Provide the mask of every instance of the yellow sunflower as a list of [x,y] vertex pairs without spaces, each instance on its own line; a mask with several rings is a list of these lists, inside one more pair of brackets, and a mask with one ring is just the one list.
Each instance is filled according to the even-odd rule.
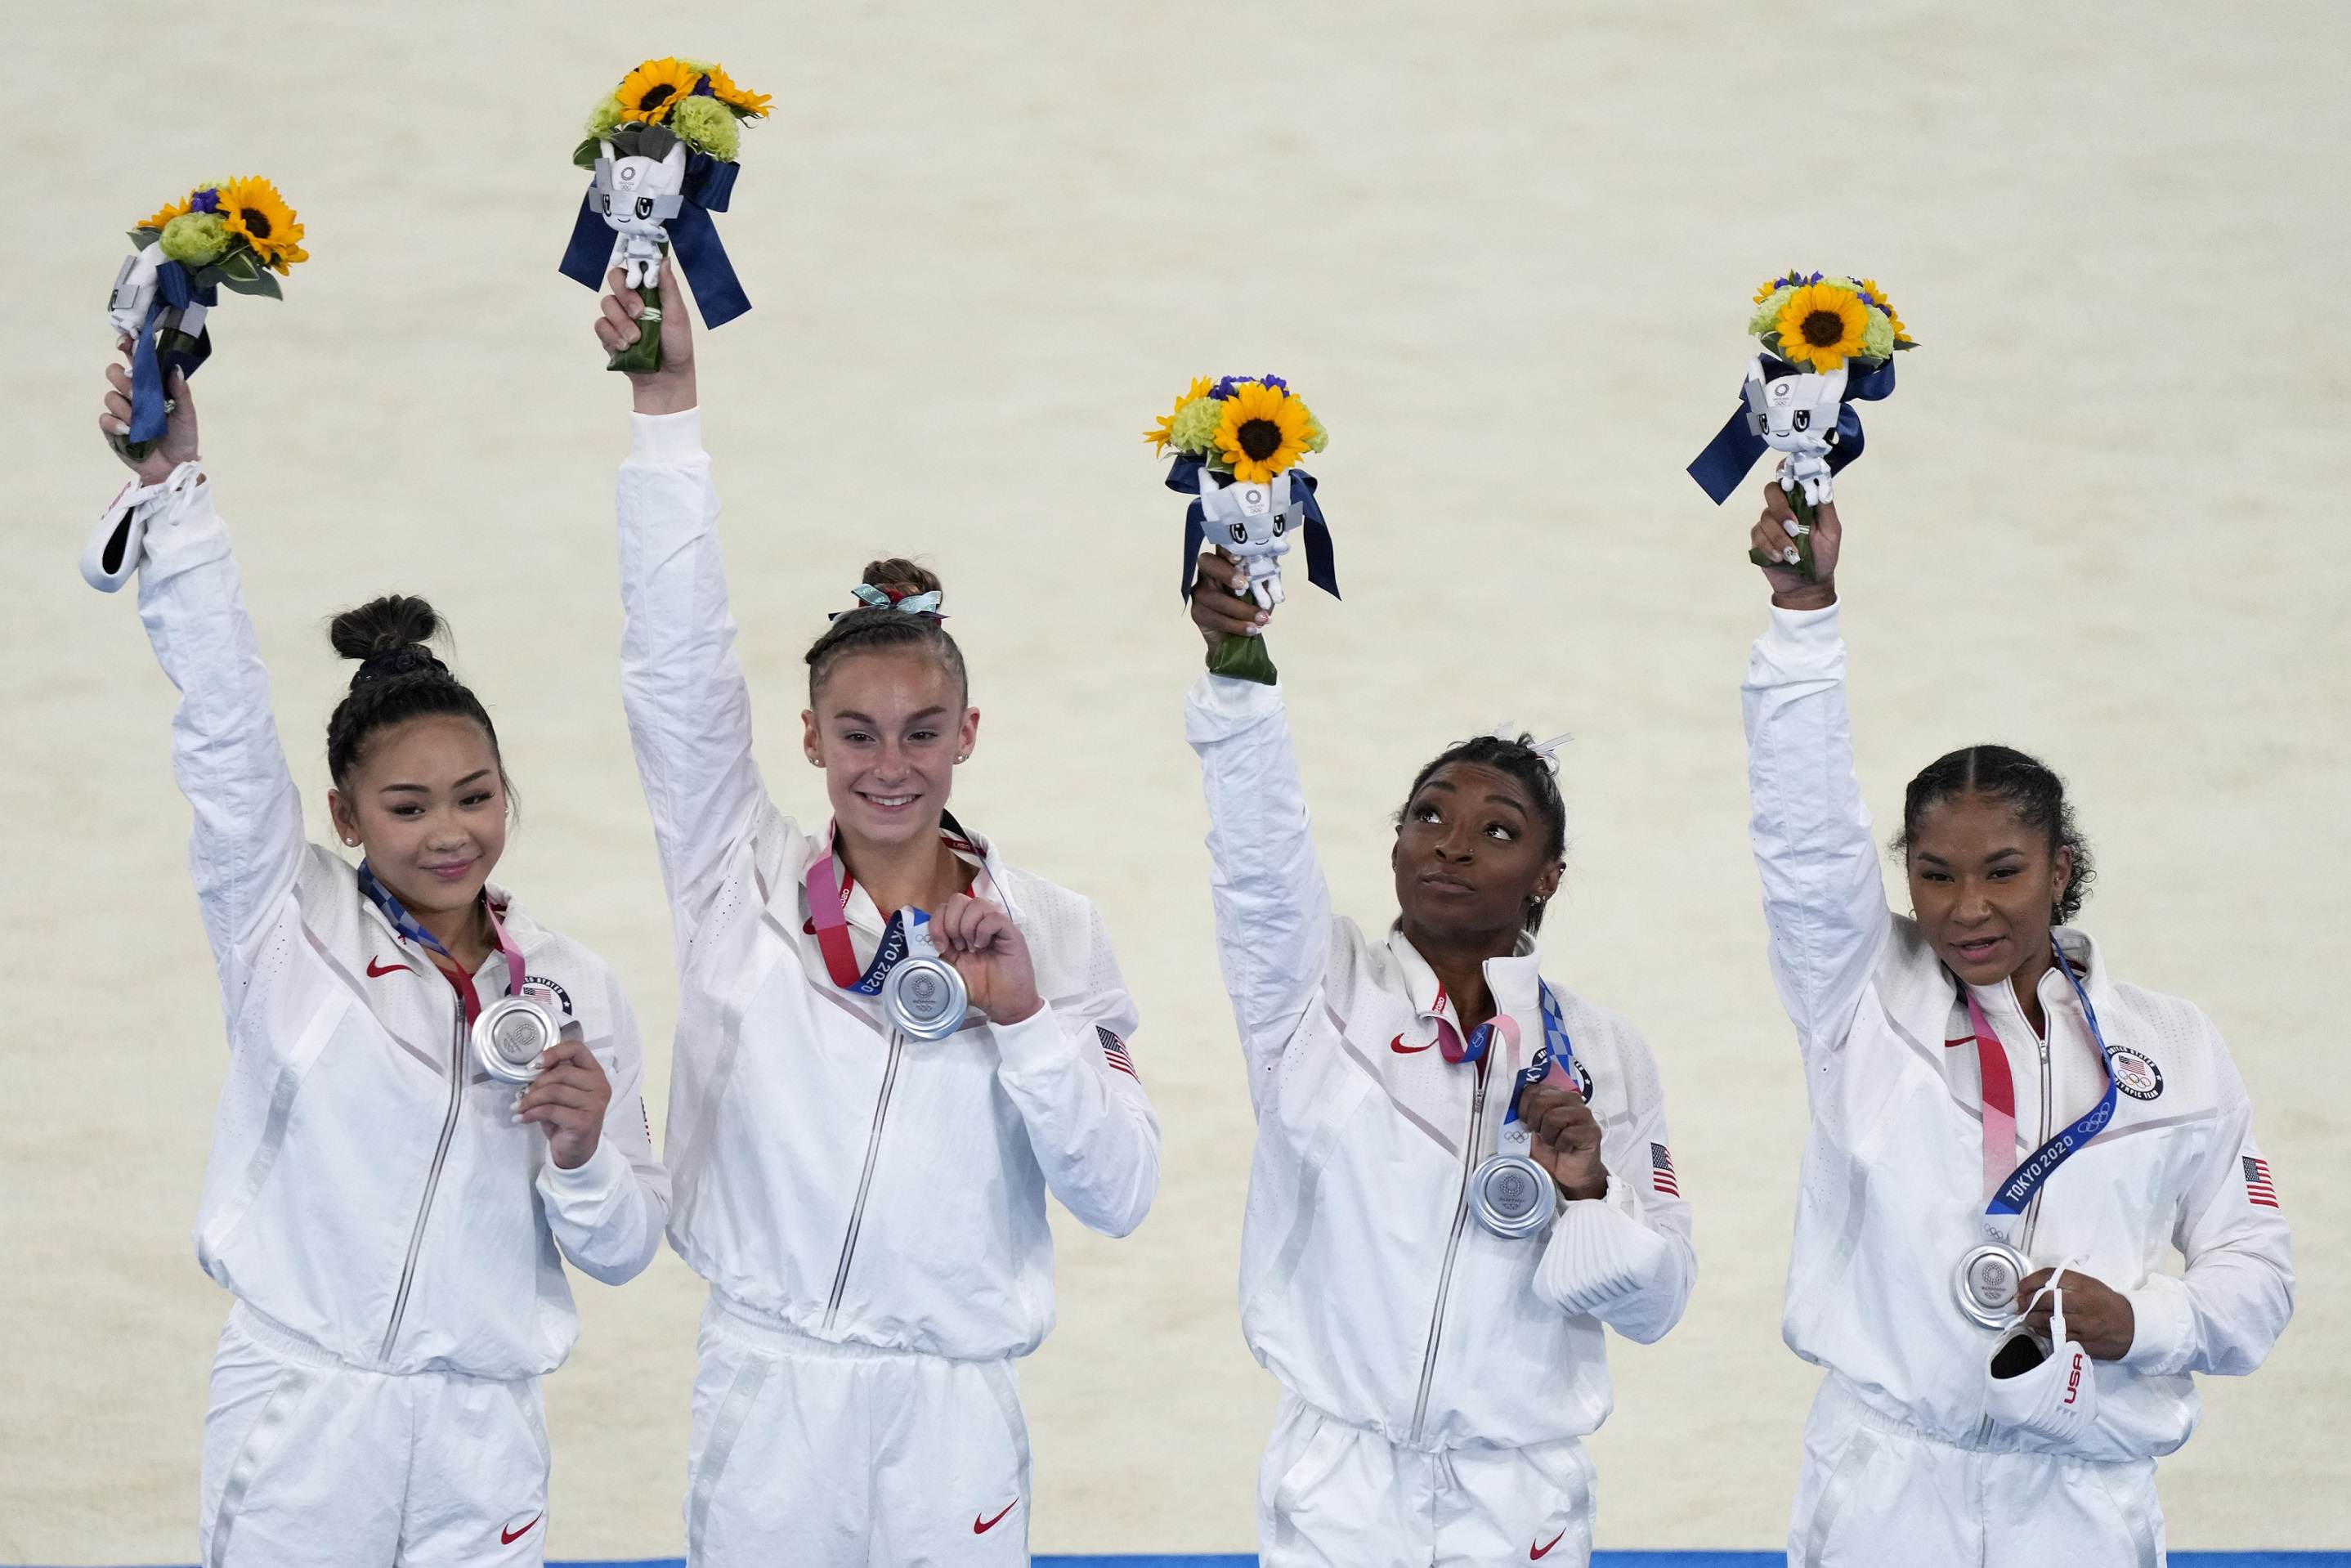
[[1782,308],[1776,326],[1780,356],[1792,363],[1806,364],[1818,372],[1834,371],[1862,349],[1867,327],[1867,308],[1855,291],[1839,286],[1823,283],[1794,288]]
[[707,70],[711,92],[723,103],[743,114],[756,118],[766,116],[772,96],[748,90],[733,82],[722,67],[713,64]]
[[1205,396],[1215,383],[1207,378],[1196,377],[1192,380],[1190,390],[1176,400],[1169,413],[1159,418],[1153,430],[1144,433],[1144,438],[1154,444],[1155,454],[1164,454],[1170,441],[1176,418],[1186,407]]
[[173,219],[185,214],[192,210],[189,200],[184,200],[164,206],[135,226],[140,228],[160,230]]
[[1238,481],[1263,483],[1299,460],[1306,449],[1310,418],[1301,402],[1280,389],[1256,382],[1241,382],[1225,401],[1215,441]]
[[655,124],[663,122],[676,100],[691,93],[700,74],[674,57],[644,61],[624,78],[616,91],[622,120]]
[[300,243],[305,230],[272,183],[261,177],[245,177],[227,181],[219,187],[220,211],[230,235],[244,237],[261,263],[284,275],[292,263],[308,259]]

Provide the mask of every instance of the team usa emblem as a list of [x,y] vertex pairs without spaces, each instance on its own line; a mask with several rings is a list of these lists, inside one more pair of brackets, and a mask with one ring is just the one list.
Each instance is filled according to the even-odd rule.
[[2112,1068],[2116,1086],[2122,1092],[2142,1101],[2154,1101],[2162,1092],[2163,1080],[2159,1069],[2150,1058],[2140,1052],[2126,1049],[2116,1049],[2112,1053]]

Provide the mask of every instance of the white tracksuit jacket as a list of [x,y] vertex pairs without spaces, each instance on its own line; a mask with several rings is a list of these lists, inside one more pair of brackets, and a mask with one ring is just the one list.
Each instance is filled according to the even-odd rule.
[[[1657,1165],[1667,1143],[1659,1081],[1648,1048],[1628,1022],[1553,983],[1602,1132],[1609,1195],[1562,1205],[1547,1239],[1502,1240],[1468,1218],[1462,1196],[1468,1172],[1496,1149],[1506,1094],[1429,1048],[1438,1016],[1458,1023],[1428,966],[1398,932],[1376,941],[1330,908],[1279,687],[1202,674],[1187,700],[1186,737],[1203,761],[1219,954],[1242,1042],[1259,1126],[1243,1239],[1241,1314],[1250,1349],[1297,1399],[1408,1450],[1521,1448],[1593,1433],[1613,1407],[1603,1324],[1641,1343],[1657,1340],[1679,1320],[1695,1276],[1688,1207]],[[1532,941],[1485,967],[1495,1000],[1530,1042],[1543,1039]]]
[[[1772,610],[1770,629],[1754,645],[1742,695],[1750,765],[1752,843],[1762,880],[1772,971],[1807,1068],[1812,1113],[1783,1314],[1785,1342],[1865,1408],[1945,1444],[1995,1451],[2034,1447],[1986,1416],[1983,1366],[1996,1335],[1962,1316],[1953,1295],[1953,1269],[1980,1235],[1984,1202],[1979,1060],[1955,983],[1914,921],[1890,914],[1854,766],[1836,607],[1812,612]],[[2059,929],[2110,1044],[2155,1064],[2160,1082],[2152,1097],[2123,1094],[2112,1124],[2055,1171],[2032,1206],[2019,1246],[2037,1268],[2068,1261],[2128,1297],[2137,1322],[2133,1347],[2120,1362],[2094,1362],[2096,1422],[2067,1458],[2108,1463],[2148,1460],[2184,1443],[2199,1416],[2191,1373],[2245,1375],[2262,1363],[2291,1314],[2294,1277],[2283,1215],[2250,1198],[2245,1159],[2258,1156],[2247,1092],[2213,1024],[2191,1004],[2118,981],[2085,934]],[[2096,1103],[2106,1083],[2101,1058],[2070,985],[2053,968],[2039,988],[2050,1037],[2036,1039],[2006,983],[1975,992],[2009,1054],[2018,1097],[2019,1160]],[[2162,1267],[2175,1248],[2187,1262],[2178,1277]]]
[[[1104,1036],[1124,1041],[1137,1022],[1102,921],[1088,900],[986,852],[987,877],[1029,943],[1044,1008],[1017,1025],[974,1021],[950,1039],[928,1044],[898,1037],[872,1003],[833,984],[807,919],[802,873],[825,847],[772,805],[753,759],[749,706],[716,528],[719,507],[696,413],[633,418],[632,451],[618,477],[624,701],[674,915],[681,994],[665,1149],[676,1189],[669,1236],[684,1259],[733,1304],[810,1338],[976,1360],[1027,1354],[1054,1323],[1049,1190],[1091,1229],[1123,1236],[1143,1221],[1158,1183],[1158,1125],[1138,1080],[1111,1066]],[[852,926],[874,924],[862,886]]]
[[[635,1020],[611,973],[595,955],[509,904],[503,922],[534,977],[568,998],[613,1089],[599,1149],[576,1171],[555,1167],[541,1127],[513,1124],[514,1089],[474,1067],[455,991],[359,889],[353,865],[303,839],[301,803],[274,728],[269,691],[225,529],[192,466],[147,505],[139,610],[162,667],[183,693],[173,724],[175,776],[195,815],[189,861],[217,969],[232,1050],[193,1239],[204,1270],[253,1311],[347,1366],[388,1373],[448,1372],[496,1380],[528,1379],[558,1367],[576,1339],[577,1322],[562,1260],[610,1284],[635,1276],[658,1249],[666,1206],[666,1178],[652,1155],[640,1092],[642,1071]],[[502,995],[506,966],[487,966]]]

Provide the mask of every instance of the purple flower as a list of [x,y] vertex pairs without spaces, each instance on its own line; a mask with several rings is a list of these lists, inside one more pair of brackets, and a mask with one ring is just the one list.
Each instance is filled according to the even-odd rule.
[[695,86],[691,89],[689,96],[716,96],[710,83],[710,78],[706,73],[698,77]]
[[1238,384],[1252,381],[1287,392],[1288,385],[1285,379],[1269,373],[1258,376],[1228,376],[1221,379],[1207,395],[1214,401],[1228,401]]
[[189,204],[191,212],[216,214],[220,211],[221,204],[217,189],[207,188],[192,193]]

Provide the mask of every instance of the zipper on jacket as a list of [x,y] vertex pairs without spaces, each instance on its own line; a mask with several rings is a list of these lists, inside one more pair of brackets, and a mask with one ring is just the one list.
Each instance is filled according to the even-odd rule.
[[388,1326],[379,1351],[379,1361],[389,1361],[408,1303],[424,1231],[459,1117],[465,1078],[467,1031],[464,1009],[452,996],[455,1022],[453,1030],[449,1103],[412,1235]]
[[843,1296],[878,1156],[879,1144],[900,1061],[904,1038],[893,1029],[882,1086],[878,1094],[864,1162],[822,1324],[829,1330],[832,1327]]
[[[2044,1029],[2035,1033],[2039,1061],[2041,1097],[2039,1115],[2039,1134],[2035,1148],[2046,1144],[2052,1134],[2053,1063],[2047,1031],[2053,1027],[2053,1018],[2044,1012]],[[2017,1249],[2029,1258],[2042,1201],[2042,1192],[2036,1190],[2024,1217]],[[1988,1443],[1993,1435],[1996,1422],[1988,1411],[1980,1419],[1978,1433],[1978,1444]],[[2017,1005],[2018,1017],[2024,1018],[2020,998],[2015,996],[2012,980],[2009,983],[2011,1001]]]
[[1454,1265],[1468,1217],[1467,1191],[1477,1161],[1486,1089],[1487,1059],[1481,1057],[1477,1066],[1468,1139],[1464,1146],[1462,1169],[1454,1220],[1440,1274],[1438,1288],[1424,1352],[1424,1364],[1413,1416],[1410,1441],[1419,1442],[1428,1403]]

